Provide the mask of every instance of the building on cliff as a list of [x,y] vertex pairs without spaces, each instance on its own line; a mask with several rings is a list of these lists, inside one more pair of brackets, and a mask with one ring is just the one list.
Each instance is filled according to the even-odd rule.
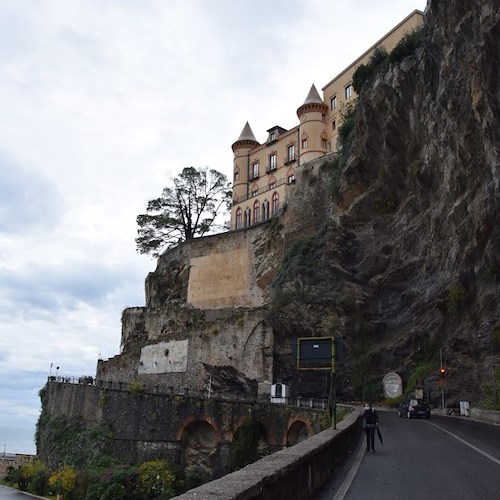
[[290,188],[295,182],[295,170],[302,165],[325,155],[335,153],[337,149],[338,129],[342,119],[342,111],[357,97],[352,84],[352,78],[355,71],[361,64],[367,64],[376,49],[382,47],[390,52],[405,35],[423,24],[423,12],[415,10],[323,87],[323,99],[313,84],[304,102],[297,110],[299,124],[289,130],[277,125],[268,130],[266,141],[260,145],[247,121],[239,137],[232,145],[234,155],[233,178],[233,203],[231,211],[231,229],[242,229],[266,220],[277,213],[285,205]]

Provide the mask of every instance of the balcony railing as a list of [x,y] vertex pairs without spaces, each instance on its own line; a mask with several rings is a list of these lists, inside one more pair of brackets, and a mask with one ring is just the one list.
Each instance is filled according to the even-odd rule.
[[297,158],[294,156],[286,156],[283,161],[284,165],[287,165],[297,161]]
[[266,174],[268,174],[272,172],[277,170],[277,165],[268,165],[265,170]]
[[259,196],[259,195],[268,191],[273,190],[279,186],[280,186],[287,183],[287,179],[282,179],[273,184],[272,187],[268,185],[263,187],[252,193],[239,197],[233,199],[233,205],[235,205],[242,202],[254,197]]

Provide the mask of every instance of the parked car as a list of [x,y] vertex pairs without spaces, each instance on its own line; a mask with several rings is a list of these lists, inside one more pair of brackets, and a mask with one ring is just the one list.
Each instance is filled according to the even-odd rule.
[[431,418],[431,410],[429,405],[427,401],[423,399],[412,398],[408,398],[400,403],[398,409],[398,417],[403,417],[404,416],[408,418],[420,417]]

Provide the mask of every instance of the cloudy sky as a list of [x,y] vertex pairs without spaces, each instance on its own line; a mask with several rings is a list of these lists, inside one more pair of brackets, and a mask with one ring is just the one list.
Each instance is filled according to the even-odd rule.
[[[145,211],[146,201],[159,195],[169,178],[188,166],[209,166],[230,175],[232,164],[231,147],[248,119],[258,141],[264,141],[267,129],[277,124],[289,129],[297,124],[296,110],[304,101],[312,83],[320,89],[415,8],[425,10],[426,0],[167,0],[0,0],[0,446],[12,452],[34,452],[32,437],[40,409],[38,393],[50,372],[66,376],[95,375],[97,357],[108,358],[119,353],[121,312],[125,307],[144,305],[144,278],[156,265],[152,259],[135,252],[136,215]],[[25,440],[15,440],[13,429],[24,433]]]

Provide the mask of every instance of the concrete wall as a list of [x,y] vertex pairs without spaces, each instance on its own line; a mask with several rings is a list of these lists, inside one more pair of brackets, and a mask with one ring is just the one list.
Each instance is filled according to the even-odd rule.
[[317,494],[323,487],[336,469],[356,446],[360,435],[360,425],[359,412],[355,412],[339,423],[337,430],[326,430],[294,446],[281,450],[235,472],[191,490],[175,498],[181,500],[235,499],[244,500],[254,499],[277,500],[303,500],[317,498]]

